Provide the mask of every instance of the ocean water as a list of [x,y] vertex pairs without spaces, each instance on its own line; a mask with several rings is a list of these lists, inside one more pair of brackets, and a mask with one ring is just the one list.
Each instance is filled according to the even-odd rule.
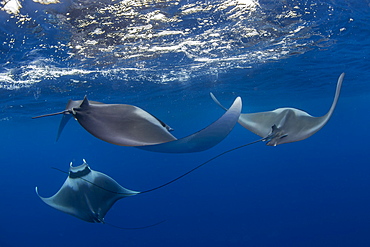
[[[0,3],[0,123],[1,205],[0,246],[162,246],[370,246],[370,196],[369,122],[370,84],[368,78],[370,67],[370,4],[368,0],[354,1],[297,1],[217,0],[213,1],[157,0],[92,1],[72,0],[55,3],[49,1],[11,0]],[[223,104],[228,105],[238,96],[242,97],[244,113],[274,110],[280,107],[292,107],[304,110],[314,116],[323,116],[328,110],[332,102],[338,77],[342,72],[346,73],[338,104],[332,117],[325,127],[307,140],[272,147],[259,143],[228,153],[174,183],[153,192],[122,199],[115,204],[105,217],[105,222],[123,227],[139,227],[166,220],[159,225],[139,230],[121,230],[105,224],[89,223],[55,210],[41,201],[34,191],[37,185],[41,195],[47,197],[56,193],[66,178],[66,174],[56,171],[52,167],[67,171],[71,161],[76,167],[85,159],[91,168],[109,175],[126,188],[142,191],[161,185],[224,151],[260,138],[237,124],[227,138],[213,148],[200,153],[180,154],[155,153],[106,143],[90,135],[75,121],[70,121],[56,143],[56,137],[60,116],[38,119],[30,117],[63,110],[68,99],[81,100],[85,95],[96,101],[136,105],[155,115],[173,128],[175,137],[187,136],[209,125],[224,113],[210,98],[209,93],[213,92]]]

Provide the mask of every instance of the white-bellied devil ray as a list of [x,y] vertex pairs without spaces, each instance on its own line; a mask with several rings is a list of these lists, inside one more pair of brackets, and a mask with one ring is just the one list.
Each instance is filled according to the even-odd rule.
[[242,105],[241,98],[237,97],[229,110],[217,120],[205,128],[189,136],[179,139],[173,136],[170,132],[172,129],[166,124],[151,114],[136,106],[123,104],[109,104],[93,101],[89,101],[85,95],[84,100],[73,101],[69,101],[64,111],[35,117],[36,118],[64,114],[60,124],[57,137],[58,139],[65,125],[72,116],[90,133],[101,140],[117,145],[124,146],[133,146],[149,151],[171,153],[181,153],[198,152],[206,150],[214,146],[223,140],[230,132],[238,121],[241,111]]
[[[318,117],[314,117],[301,110],[293,108],[279,108],[273,111],[253,113],[245,114],[241,114],[238,121],[243,127],[264,138],[260,140],[267,141],[266,145],[275,146],[280,144],[294,142],[306,139],[314,134],[322,128],[329,120],[332,115],[337,104],[340,93],[343,80],[345,74],[343,72],[338,79],[334,100],[328,112],[324,116]],[[221,107],[226,110],[227,110],[215,97],[211,92],[212,99]]]

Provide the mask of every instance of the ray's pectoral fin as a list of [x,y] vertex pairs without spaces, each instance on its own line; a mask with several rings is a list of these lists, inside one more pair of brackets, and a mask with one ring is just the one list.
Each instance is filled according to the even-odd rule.
[[229,110],[225,107],[224,107],[214,95],[211,91],[210,94],[210,95],[214,102],[218,105],[223,109],[226,111]]
[[57,135],[56,140],[57,141],[58,141],[62,132],[64,128],[68,122],[72,117],[72,115],[70,114],[64,114],[62,117],[61,121],[60,122]]
[[217,120],[207,127],[189,136],[176,140],[160,144],[136,147],[144,150],[156,152],[175,153],[181,153],[198,152],[206,150],[216,145],[224,139],[230,132],[238,121],[241,112],[242,104],[241,98],[237,97],[231,107],[226,112],[226,113]]
[[324,116],[316,118],[316,126],[317,127],[313,128],[314,134],[315,133],[319,130],[328,122],[332,115],[337,105],[340,94],[343,81],[345,74],[346,73],[342,73],[339,77],[337,83],[335,95],[331,106],[329,110]]
[[66,125],[72,116],[72,114],[70,114],[70,110],[64,110],[64,111],[48,114],[38,116],[34,117],[31,118],[34,119],[39,118],[52,116],[59,115],[63,115],[59,126],[57,135],[56,140],[57,141],[58,141],[63,130]]

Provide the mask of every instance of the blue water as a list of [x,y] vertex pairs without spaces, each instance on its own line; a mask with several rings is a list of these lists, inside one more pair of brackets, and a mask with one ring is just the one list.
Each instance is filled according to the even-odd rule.
[[[67,1],[46,5],[24,0],[18,13],[0,10],[0,122],[1,206],[0,246],[228,246],[370,246],[370,216],[369,116],[370,27],[368,20],[370,9],[369,1],[230,1],[103,1]],[[138,227],[166,220],[158,226],[140,230],[120,230],[107,225],[87,223],[49,207],[36,196],[34,189],[37,185],[42,196],[52,196],[60,187],[67,177],[51,167],[67,170],[70,162],[79,166],[84,158],[93,169],[109,175],[126,188],[143,191],[167,182],[219,153],[260,138],[237,124],[228,137],[214,148],[200,153],[184,154],[165,154],[148,152],[130,147],[119,147],[97,139],[84,130],[76,121],[71,121],[66,127],[59,141],[55,142],[60,116],[31,120],[32,116],[63,110],[68,99],[82,99],[85,94],[92,100],[136,105],[155,115],[176,130],[172,133],[178,138],[199,131],[224,113],[208,96],[211,91],[225,104],[230,104],[236,96],[242,96],[244,113],[272,110],[281,107],[295,107],[316,116],[324,115],[330,107],[338,78],[342,71],[346,73],[338,105],[328,124],[313,136],[303,141],[271,147],[260,143],[226,154],[177,182],[154,192],[122,199],[115,204],[105,217],[106,222],[123,227]]]

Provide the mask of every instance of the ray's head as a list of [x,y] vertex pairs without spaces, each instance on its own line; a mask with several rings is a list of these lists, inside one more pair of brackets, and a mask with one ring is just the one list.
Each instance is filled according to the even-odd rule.
[[269,135],[265,138],[263,139],[267,142],[266,145],[271,146],[276,146],[280,144],[285,143],[284,139],[288,136],[283,130],[279,128],[275,125],[273,125],[271,129],[271,131]]
[[69,174],[69,178],[73,179],[76,178],[80,178],[85,176],[91,173],[91,169],[87,163],[86,162],[84,158],[83,160],[83,164],[75,167],[73,165],[71,161],[70,165]]

